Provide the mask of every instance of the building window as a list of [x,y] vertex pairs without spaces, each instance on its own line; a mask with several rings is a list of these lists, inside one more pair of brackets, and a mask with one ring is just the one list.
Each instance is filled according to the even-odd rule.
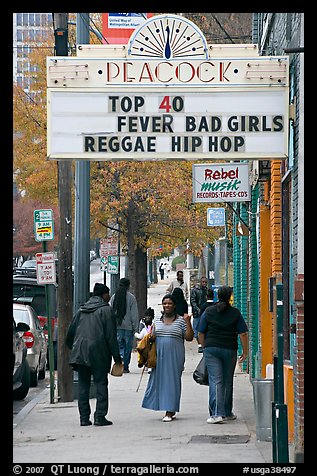
[[40,30],[35,30],[35,40],[38,44],[39,43],[42,41],[42,31]]
[[18,73],[22,73],[23,71],[23,62],[20,60],[18,60],[17,63],[17,71]]
[[42,14],[41,17],[41,22],[42,26],[47,26],[47,14]]
[[28,26],[28,14],[23,14],[23,26]]
[[24,90],[28,90],[30,87],[30,80],[29,78],[25,78],[24,76],[23,81],[23,88]]
[[20,13],[18,13],[16,18],[17,20],[17,26],[22,26],[22,14]]

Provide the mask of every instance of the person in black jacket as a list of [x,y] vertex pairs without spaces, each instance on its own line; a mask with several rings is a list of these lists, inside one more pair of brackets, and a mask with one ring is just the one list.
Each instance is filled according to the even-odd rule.
[[209,412],[210,416],[207,420],[207,423],[221,423],[225,421],[236,420],[236,415],[232,412],[233,402],[233,378],[237,360],[238,335],[240,339],[242,347],[242,353],[238,359],[239,364],[246,360],[248,349],[248,327],[238,308],[231,306],[230,301],[232,292],[232,288],[228,286],[223,286],[218,289],[218,302],[214,305],[208,307],[203,313],[200,319],[198,330],[198,337],[200,342],[203,347],[203,352],[208,373],[209,383]]
[[190,296],[190,302],[192,310],[193,318],[193,322],[194,336],[198,343],[198,352],[201,352],[201,348],[200,344],[198,340],[198,328],[200,317],[200,310],[202,305],[206,302],[207,298],[207,287],[208,281],[206,277],[202,276],[200,280],[200,283],[195,285],[195,287],[191,289]]
[[161,280],[164,280],[164,274],[165,270],[163,266],[163,263],[161,263],[159,267],[159,271]]
[[78,406],[80,417],[80,426],[86,426],[91,425],[90,416],[91,411],[89,401],[90,384],[92,374],[96,390],[96,407],[94,415],[94,425],[101,426],[111,425],[113,423],[105,418],[108,412],[108,374],[111,367],[112,357],[117,364],[122,364],[116,334],[117,330],[112,308],[108,304],[110,298],[109,293],[109,288],[103,284],[97,282],[94,287],[93,294],[87,302],[83,304],[74,316],[68,330],[66,338],[66,345],[71,350],[69,363],[78,373]]

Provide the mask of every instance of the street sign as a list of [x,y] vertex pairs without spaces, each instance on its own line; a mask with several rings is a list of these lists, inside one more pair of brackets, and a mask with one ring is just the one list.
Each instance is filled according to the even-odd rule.
[[102,257],[117,255],[118,253],[118,239],[114,237],[109,237],[100,240],[100,256]]
[[208,208],[207,211],[207,226],[225,226],[225,209],[223,208]]
[[34,232],[36,241],[45,241],[54,239],[54,229],[53,212],[50,208],[46,210],[34,210]]
[[119,272],[119,257],[117,256],[108,256],[108,263],[107,272],[110,274],[118,274]]
[[192,169],[193,199],[193,203],[200,203],[204,202],[208,203],[215,202],[219,203],[224,202],[238,202],[251,200],[251,189],[249,181],[249,176],[248,163],[243,163],[233,162],[235,163],[203,164],[193,164]]
[[54,253],[50,252],[45,253],[36,253],[37,277],[37,284],[56,284],[56,275],[55,262]]
[[100,261],[100,270],[104,272],[107,270],[108,261],[107,256],[101,256]]

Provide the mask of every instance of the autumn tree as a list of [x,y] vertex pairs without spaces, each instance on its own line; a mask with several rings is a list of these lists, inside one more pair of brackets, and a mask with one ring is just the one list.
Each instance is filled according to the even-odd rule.
[[120,230],[120,236],[123,247],[127,249],[131,287],[138,297],[141,309],[146,305],[146,281],[147,277],[146,262],[147,250],[151,250],[153,256],[157,255],[163,251],[168,255],[176,247],[189,245],[188,251],[199,255],[207,242],[212,242],[219,237],[219,229],[211,231],[206,226],[206,206],[200,204],[192,205],[192,184],[191,163],[177,161],[167,162],[140,162],[100,163],[93,165],[94,184],[91,190],[91,230],[98,235],[107,233],[101,227],[107,227],[109,223],[117,222]]
[[[25,259],[43,251],[43,243],[35,241],[34,228],[34,210],[43,209],[52,209],[54,218],[54,233],[58,234],[59,219],[57,207],[51,208],[51,205],[46,202],[17,196],[13,201],[13,256],[17,257],[21,256]],[[54,241],[50,239],[47,243],[47,251],[54,251]]]

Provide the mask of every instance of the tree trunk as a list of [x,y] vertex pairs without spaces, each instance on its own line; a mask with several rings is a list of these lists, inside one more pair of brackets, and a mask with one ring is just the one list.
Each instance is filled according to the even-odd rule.
[[138,222],[137,211],[134,203],[131,200],[128,207],[127,222],[127,230],[128,234],[127,239],[128,247],[128,269],[129,271],[128,276],[131,282],[130,291],[136,296],[140,318],[141,319],[147,307],[147,255],[146,251],[135,244],[135,236],[137,236],[138,230]]
[[135,268],[134,272],[135,280],[135,295],[137,299],[139,312],[140,317],[142,317],[147,307],[147,255],[146,251],[138,247],[137,247],[135,251]]
[[153,279],[153,283],[156,284],[158,283],[157,265],[157,260],[155,256],[152,260],[153,266],[152,265]]

